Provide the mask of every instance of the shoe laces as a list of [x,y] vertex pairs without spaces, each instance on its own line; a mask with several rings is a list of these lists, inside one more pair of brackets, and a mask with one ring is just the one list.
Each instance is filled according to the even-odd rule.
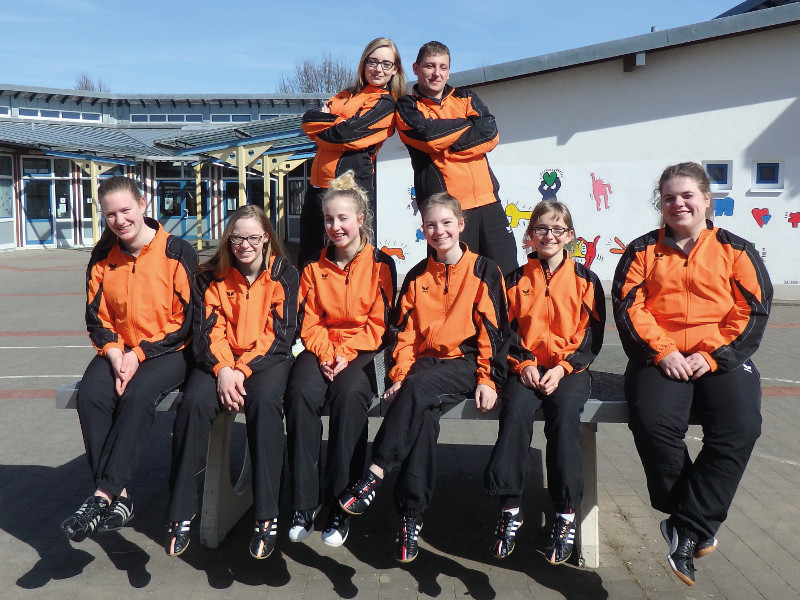
[[419,526],[419,521],[418,517],[403,515],[401,519],[398,537],[404,542],[416,542],[418,538]]
[[307,528],[312,519],[310,519],[306,511],[294,511],[292,518],[291,526],[302,526],[303,528]]

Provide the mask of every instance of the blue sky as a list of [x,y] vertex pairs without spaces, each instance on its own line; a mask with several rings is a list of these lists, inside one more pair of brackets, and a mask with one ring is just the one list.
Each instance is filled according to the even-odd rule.
[[[141,0],[120,3],[101,0],[0,0],[0,83],[72,89],[78,74],[84,71],[95,79],[99,77],[116,93],[274,93],[283,72],[291,75],[296,59],[328,53],[352,63],[354,68],[367,41],[385,35],[396,41],[408,72],[420,45],[435,38],[451,47],[453,72],[649,33],[651,26],[666,29],[708,20],[740,3],[736,0],[585,0],[488,2],[484,0],[377,2],[342,2],[246,0],[211,1]],[[403,8],[392,13],[389,7]]]

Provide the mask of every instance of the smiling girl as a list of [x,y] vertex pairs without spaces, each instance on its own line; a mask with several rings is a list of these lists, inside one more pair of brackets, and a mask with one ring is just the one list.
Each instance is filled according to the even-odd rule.
[[509,331],[502,275],[497,265],[491,260],[473,253],[458,240],[465,224],[459,201],[445,192],[435,194],[420,204],[423,231],[435,254],[412,268],[404,282],[393,328],[397,333],[393,356],[395,363],[389,374],[394,384],[384,393],[384,400],[392,401],[372,447],[372,463],[365,475],[340,496],[339,503],[343,510],[352,515],[362,514],[373,500],[386,472],[402,466],[395,492],[395,501],[400,517],[394,555],[398,561],[408,562],[416,559],[423,514],[432,499],[436,476],[436,447],[441,413],[468,396],[474,397],[478,410],[487,411],[494,407],[498,389],[505,377]]
[[91,341],[98,353],[86,369],[78,393],[78,410],[86,451],[96,490],[73,515],[60,525],[69,540],[80,542],[96,530],[103,532],[118,530],[133,517],[133,503],[125,488],[136,467],[146,433],[153,420],[158,400],[183,383],[188,363],[183,350],[191,334],[191,307],[190,274],[197,265],[197,252],[185,241],[166,233],[158,222],[145,216],[146,203],[135,182],[125,177],[113,177],[103,181],[98,190],[100,208],[107,226],[92,252],[86,274],[87,290],[86,323]]
[[[382,143],[394,133],[395,101],[406,92],[406,80],[399,53],[394,43],[389,38],[377,38],[369,43],[362,54],[358,67],[355,85],[334,96],[321,108],[307,111],[304,115],[302,127],[307,136],[317,144],[317,151],[311,167],[310,184],[303,203],[300,224],[299,266],[317,255],[326,242],[320,199],[332,180],[349,170],[353,170],[356,183],[368,195],[374,215],[375,160]],[[369,224],[370,230],[374,232],[375,224],[371,217]]]
[[[629,359],[625,377],[625,391],[629,409],[629,423],[645,472],[652,506],[670,516],[661,523],[661,532],[668,544],[668,561],[675,574],[687,585],[695,584],[694,560],[713,551],[717,546],[716,534],[727,513],[761,429],[759,373],[751,361],[764,332],[772,301],[772,286],[766,269],[753,244],[705,220],[711,204],[708,176],[698,163],[681,163],[664,169],[657,189],[663,226],[630,242],[622,256],[615,273],[612,294],[614,313],[623,347]],[[693,461],[684,442],[691,410],[703,426],[702,449]]]
[[322,435],[321,413],[326,403],[330,410],[330,419],[323,502],[329,511],[322,534],[322,542],[338,547],[347,539],[350,518],[338,508],[337,499],[351,479],[363,472],[366,454],[367,412],[374,395],[368,370],[377,351],[383,346],[396,287],[396,274],[393,260],[369,243],[371,212],[367,195],[356,183],[351,171],[332,181],[322,201],[326,235],[329,242],[317,259],[307,262],[301,277],[299,319],[300,333],[305,349],[298,357],[290,377],[286,396],[289,454],[293,483],[293,514],[289,538],[295,542],[302,541],[312,532],[316,506],[320,505],[320,443]]
[[298,274],[288,260],[263,209],[246,204],[232,214],[222,236],[218,250],[198,271],[194,300],[197,317],[193,344],[197,366],[190,374],[174,423],[173,440],[173,463],[170,481],[171,498],[168,514],[167,554],[175,556],[184,552],[190,541],[190,523],[197,510],[197,475],[204,471],[212,422],[221,411],[244,412],[246,419],[248,444],[252,468],[255,525],[249,545],[250,554],[257,559],[267,558],[275,548],[280,482],[284,452],[284,432],[282,398],[287,377],[292,363],[291,352],[296,326]]
[[550,538],[544,549],[546,559],[553,564],[563,563],[570,557],[574,541],[576,509],[580,506],[583,489],[581,457],[581,415],[592,388],[588,367],[602,347],[605,318],[605,301],[600,281],[593,272],[570,258],[566,247],[575,237],[571,214],[565,205],[556,201],[542,201],[534,207],[526,234],[534,249],[526,264],[506,277],[510,327],[514,333],[508,359],[510,374],[503,388],[498,438],[485,473],[485,484],[489,495],[500,497],[501,512],[491,550],[496,558],[505,558],[514,550],[516,532],[523,523],[521,502],[527,476],[535,413],[541,405],[545,414],[547,485],[555,510]]

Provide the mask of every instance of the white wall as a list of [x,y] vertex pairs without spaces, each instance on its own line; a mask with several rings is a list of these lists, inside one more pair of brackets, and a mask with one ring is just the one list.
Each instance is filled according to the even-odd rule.
[[[498,120],[500,144],[488,157],[500,184],[500,197],[507,210],[529,211],[542,197],[538,190],[544,174],[559,173],[562,186],[557,197],[571,208],[577,235],[592,243],[597,237],[596,254],[589,265],[603,279],[611,279],[623,244],[659,225],[659,214],[652,209],[652,192],[663,167],[682,161],[732,161],[732,189],[714,196],[733,198],[734,214],[715,216],[714,223],[750,240],[761,252],[775,284],[800,285],[796,246],[800,240],[800,223],[793,227],[789,214],[800,216],[800,27],[792,26],[647,54],[645,66],[631,73],[623,72],[621,59],[474,88]],[[410,191],[414,180],[405,148],[396,135],[385,143],[378,160],[378,245],[401,249],[406,260],[398,260],[398,271],[403,273],[425,256],[424,241],[415,241],[420,217],[412,214]],[[755,161],[783,161],[784,189],[768,192],[751,190],[751,175]],[[592,197],[592,173],[611,187],[607,208]],[[760,226],[751,211],[767,209],[770,217]],[[528,220],[521,218],[514,229],[519,243]]]

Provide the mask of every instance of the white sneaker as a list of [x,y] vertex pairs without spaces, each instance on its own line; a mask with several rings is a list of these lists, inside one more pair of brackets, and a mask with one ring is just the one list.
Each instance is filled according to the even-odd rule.
[[292,515],[291,526],[289,532],[289,539],[293,542],[300,542],[306,539],[314,530],[314,523],[315,509],[301,511],[295,510]]
[[330,546],[338,547],[344,544],[349,534],[349,525],[350,517],[342,511],[338,509],[334,509],[329,513],[324,530],[321,535],[322,542]]

